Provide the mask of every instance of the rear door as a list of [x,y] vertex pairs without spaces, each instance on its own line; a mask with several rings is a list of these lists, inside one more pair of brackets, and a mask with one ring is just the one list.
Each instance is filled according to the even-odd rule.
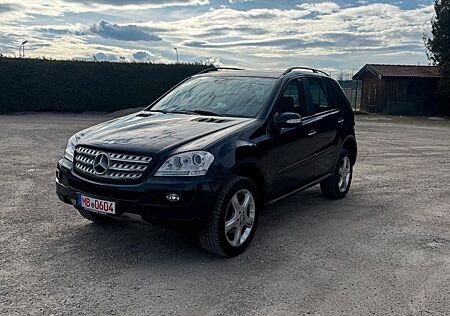
[[331,79],[323,79],[319,77],[311,77],[307,78],[308,86],[307,92],[313,106],[314,116],[316,123],[316,133],[314,140],[315,151],[317,155],[315,170],[315,175],[318,177],[331,172],[334,166],[336,159],[337,151],[339,140],[339,132],[338,134],[339,125],[343,123],[342,118],[342,114],[339,109],[332,90],[329,86]]

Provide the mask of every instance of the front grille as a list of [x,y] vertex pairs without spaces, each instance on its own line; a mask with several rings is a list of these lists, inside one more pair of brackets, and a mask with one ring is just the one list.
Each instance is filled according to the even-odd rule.
[[[79,146],[75,148],[74,165],[75,172],[90,177],[97,179],[119,181],[130,181],[139,179],[144,174],[148,167],[152,157],[140,156],[132,154],[115,153]],[[94,169],[94,162],[96,155],[105,154],[109,157],[109,165],[105,173],[99,174]]]

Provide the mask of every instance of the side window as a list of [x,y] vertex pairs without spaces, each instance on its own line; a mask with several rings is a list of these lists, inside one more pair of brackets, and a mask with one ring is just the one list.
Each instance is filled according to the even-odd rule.
[[306,106],[305,97],[303,89],[303,85],[301,81],[297,79],[293,79],[295,80],[290,81],[286,87],[279,102],[279,110],[281,113],[288,112],[292,112],[297,113],[303,116],[306,115]]
[[316,113],[318,113],[326,111],[330,109],[329,101],[328,100],[323,84],[322,80],[317,78],[309,78],[308,80],[311,97],[315,112]]
[[338,83],[331,79],[327,79],[325,80],[329,97],[330,108],[336,109],[348,107],[352,107],[351,106],[347,98],[347,97],[341,88]]

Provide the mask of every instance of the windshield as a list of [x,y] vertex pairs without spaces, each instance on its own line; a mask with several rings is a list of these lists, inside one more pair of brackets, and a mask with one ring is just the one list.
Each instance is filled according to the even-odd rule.
[[246,117],[256,117],[263,108],[276,82],[276,79],[270,78],[242,77],[198,77],[187,81],[172,91],[151,108],[147,109],[151,111],[196,113],[207,115],[212,115]]

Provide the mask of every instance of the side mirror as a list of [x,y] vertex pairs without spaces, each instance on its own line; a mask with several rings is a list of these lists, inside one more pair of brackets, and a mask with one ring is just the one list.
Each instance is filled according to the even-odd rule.
[[302,125],[302,118],[299,114],[291,112],[286,112],[281,114],[276,118],[276,119],[275,123],[278,128],[291,128],[298,127]]

